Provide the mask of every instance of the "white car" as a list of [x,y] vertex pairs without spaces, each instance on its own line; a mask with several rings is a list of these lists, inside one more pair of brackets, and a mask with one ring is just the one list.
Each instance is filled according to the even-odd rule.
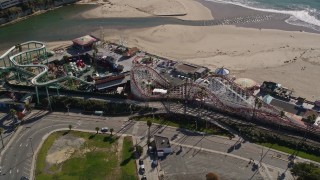
[[101,132],[103,132],[104,133],[109,131],[109,128],[107,127],[103,127],[102,129],[101,127]]

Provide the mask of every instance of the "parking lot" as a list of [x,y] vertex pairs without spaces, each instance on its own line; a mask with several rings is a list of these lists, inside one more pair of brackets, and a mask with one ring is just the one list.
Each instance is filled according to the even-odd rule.
[[161,168],[165,175],[165,179],[176,180],[181,180],[190,179],[194,180],[201,179],[203,180],[208,172],[213,172],[219,175],[221,180],[230,180],[235,179],[239,180],[252,179],[263,179],[261,175],[257,171],[253,170],[251,165],[248,165],[248,162],[240,159],[223,155],[201,151],[201,150],[185,148],[179,153],[179,148],[176,147],[176,152],[169,155],[163,160],[161,162]]

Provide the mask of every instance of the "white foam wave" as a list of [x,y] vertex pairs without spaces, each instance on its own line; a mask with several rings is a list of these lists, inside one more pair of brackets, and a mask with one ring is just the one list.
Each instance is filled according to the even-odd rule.
[[[320,27],[320,20],[319,20],[315,17],[310,15],[308,10],[286,10],[267,9],[254,7],[253,7],[249,5],[254,3],[249,3],[248,1],[242,0],[241,2],[235,1],[214,0],[213,0],[205,0],[215,2],[227,4],[232,4],[247,8],[259,11],[274,13],[286,14],[289,15],[293,16],[298,20]],[[312,11],[314,11],[313,9]]]
[[293,16],[292,16],[286,20],[284,21],[287,23],[292,25],[301,26],[313,29],[313,30],[320,31],[320,26],[318,26],[306,23],[306,22],[298,20],[298,19]]

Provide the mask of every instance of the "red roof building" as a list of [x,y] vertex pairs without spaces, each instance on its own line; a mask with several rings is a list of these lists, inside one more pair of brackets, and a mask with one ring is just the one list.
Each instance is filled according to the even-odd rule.
[[97,40],[97,39],[89,35],[85,35],[87,36],[80,37],[73,40],[72,41],[74,46],[79,47],[83,50],[87,49],[91,49],[93,44],[98,41]]

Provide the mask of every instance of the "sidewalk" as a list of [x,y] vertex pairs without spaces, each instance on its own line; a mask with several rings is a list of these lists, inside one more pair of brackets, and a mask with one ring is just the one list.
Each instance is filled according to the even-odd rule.
[[[154,168],[152,168],[152,161],[153,161],[152,157],[148,155],[147,136],[141,137],[133,136],[134,143],[137,143],[143,147],[143,152],[141,156],[140,157],[141,160],[143,160],[145,170],[145,174],[144,175],[146,176],[147,180],[158,180],[159,178],[158,170],[160,165],[160,163],[158,163],[158,166]],[[141,176],[139,169],[140,171],[139,159],[136,160],[136,161],[138,176],[139,176],[139,180],[144,176],[142,174]]]

